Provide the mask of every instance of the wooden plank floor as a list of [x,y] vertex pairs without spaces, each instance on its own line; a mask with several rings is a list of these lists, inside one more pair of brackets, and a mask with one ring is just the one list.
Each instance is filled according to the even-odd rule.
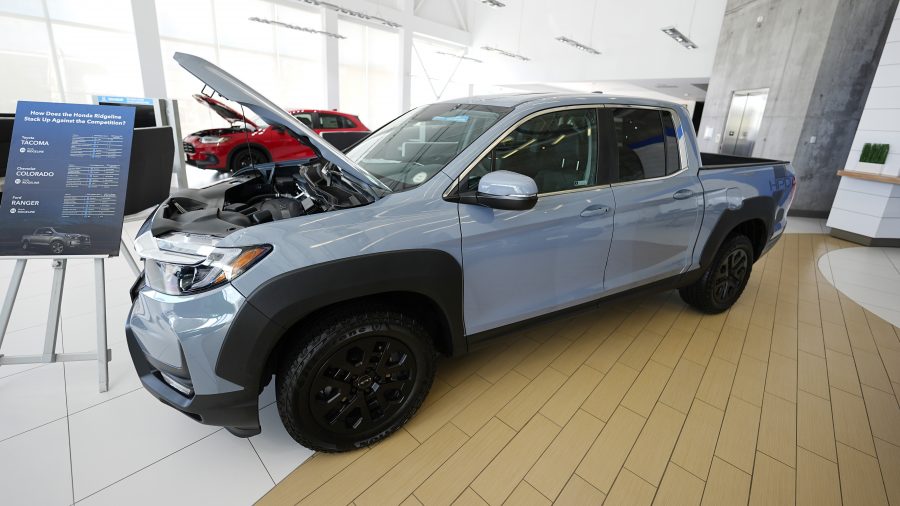
[[338,455],[316,454],[260,500],[260,504],[562,504],[900,504],[900,331],[836,291],[817,270],[816,259],[827,251],[854,245],[822,235],[788,235],[755,266],[747,291],[729,313],[705,316],[685,306],[673,291],[601,306],[597,311],[530,329],[505,338],[489,348],[461,358],[441,362],[433,390],[419,414],[403,429],[373,448]]

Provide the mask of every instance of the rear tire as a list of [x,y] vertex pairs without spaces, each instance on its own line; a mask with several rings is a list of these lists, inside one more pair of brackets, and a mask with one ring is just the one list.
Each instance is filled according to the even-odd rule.
[[382,440],[405,424],[421,405],[431,387],[435,371],[435,351],[431,336],[414,317],[389,308],[376,305],[363,305],[339,310],[327,314],[305,329],[303,338],[283,358],[276,379],[276,396],[279,413],[287,432],[300,444],[314,450],[326,452],[340,452],[368,446]]
[[751,242],[745,235],[736,235],[730,237],[723,243],[709,267],[695,283],[679,289],[679,294],[684,301],[695,308],[707,314],[716,314],[726,311],[738,300],[746,286],[752,271],[752,266],[754,259],[754,250]]

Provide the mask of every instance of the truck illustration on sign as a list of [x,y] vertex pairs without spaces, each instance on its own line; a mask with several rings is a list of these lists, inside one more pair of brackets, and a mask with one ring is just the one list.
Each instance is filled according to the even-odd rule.
[[23,251],[36,247],[43,248],[48,248],[51,253],[55,255],[59,255],[69,250],[91,246],[91,236],[83,234],[61,232],[51,227],[42,227],[36,229],[33,234],[23,236],[21,242]]

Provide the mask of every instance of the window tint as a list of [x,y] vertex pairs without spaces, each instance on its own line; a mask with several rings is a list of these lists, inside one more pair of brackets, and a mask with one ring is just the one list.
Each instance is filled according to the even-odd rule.
[[668,111],[661,111],[665,140],[666,164],[666,175],[677,173],[681,168],[681,162],[679,154],[678,138],[680,137],[676,129],[673,119],[672,113]]
[[312,120],[312,115],[309,113],[298,113],[293,116],[300,121],[306,126],[313,129]]
[[659,110],[634,108],[613,109],[613,116],[618,152],[619,181],[632,181],[660,177],[666,175],[666,153],[661,119]]
[[353,122],[343,116],[321,113],[320,112],[319,117],[322,129],[329,129],[352,128],[354,127]]
[[534,178],[540,193],[563,191],[597,184],[597,117],[595,109],[578,109],[541,115],[523,124],[502,140],[491,153],[483,158],[473,169],[462,186],[463,190],[476,190],[480,176],[492,171],[503,170],[516,172]]

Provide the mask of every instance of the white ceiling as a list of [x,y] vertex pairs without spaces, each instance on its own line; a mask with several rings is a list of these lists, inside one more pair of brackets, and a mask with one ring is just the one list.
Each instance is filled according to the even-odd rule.
[[[705,92],[692,84],[706,84],[710,76],[726,0],[642,0],[631,2],[616,0],[501,0],[507,7],[492,8],[477,0],[414,0],[417,16],[472,32],[470,55],[485,62],[481,64],[467,63],[460,67],[458,78],[470,82],[499,85],[515,89],[533,89],[593,91],[599,89],[607,93],[634,94],[637,90],[644,96],[692,101],[704,98]],[[663,33],[661,28],[674,25],[699,45],[697,50],[687,50]],[[556,36],[564,36],[600,50],[602,55],[591,55],[555,40]],[[524,62],[481,50],[486,44],[529,57],[532,61]],[[380,0],[390,4],[394,0]]]

